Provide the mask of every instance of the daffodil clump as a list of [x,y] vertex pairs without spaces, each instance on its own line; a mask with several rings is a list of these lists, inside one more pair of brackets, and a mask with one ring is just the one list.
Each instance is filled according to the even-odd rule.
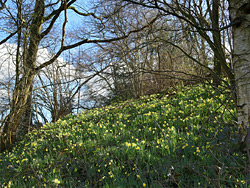
[[236,113],[231,100],[226,89],[223,95],[219,92],[213,90],[209,87],[196,86],[183,89],[169,96],[152,95],[143,97],[138,100],[131,100],[96,109],[86,111],[76,115],[70,115],[54,123],[46,124],[39,130],[33,131],[21,142],[13,148],[12,152],[5,152],[0,155],[0,184],[4,187],[179,187],[248,187],[250,184],[246,167],[247,155],[236,147],[237,139],[235,135],[237,128],[234,124]]

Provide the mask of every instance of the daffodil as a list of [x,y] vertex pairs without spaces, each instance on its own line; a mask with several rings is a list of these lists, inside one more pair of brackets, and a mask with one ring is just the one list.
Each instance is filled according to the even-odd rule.
[[53,182],[58,185],[59,183],[60,185],[60,181],[58,179],[54,179]]

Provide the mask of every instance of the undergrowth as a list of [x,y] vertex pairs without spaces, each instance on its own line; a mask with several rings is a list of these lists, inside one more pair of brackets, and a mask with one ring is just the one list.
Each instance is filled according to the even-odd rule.
[[162,96],[158,95],[145,96],[137,100],[131,100],[97,109],[90,110],[74,116],[69,116],[54,123],[46,124],[39,130],[31,131],[22,142],[18,143],[11,152],[5,152],[0,155],[0,183],[5,187],[105,187],[191,187],[248,187],[250,183],[250,174],[248,168],[246,153],[238,148],[237,128],[235,124],[236,113],[231,100],[227,91],[219,92],[208,87],[196,86],[185,88],[169,95]]

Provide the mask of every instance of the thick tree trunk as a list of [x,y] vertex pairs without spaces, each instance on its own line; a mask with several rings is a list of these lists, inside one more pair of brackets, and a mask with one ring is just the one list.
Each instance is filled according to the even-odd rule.
[[243,141],[245,139],[246,131],[249,126],[250,116],[250,4],[249,0],[230,0],[230,15],[231,21],[233,25],[232,30],[233,28],[233,61],[235,77],[236,85],[237,102],[237,106],[238,120],[239,128],[243,128],[243,132],[242,139]]
[[0,149],[0,153],[7,149],[10,150],[16,141],[16,137],[17,129],[20,124],[21,119],[24,113],[27,109],[27,100],[29,100],[31,93],[33,81],[35,74],[36,61],[39,44],[41,40],[40,31],[41,33],[41,27],[43,23],[43,20],[45,8],[44,0],[36,0],[35,8],[32,17],[32,22],[30,26],[29,45],[26,56],[25,55],[23,65],[24,69],[22,78],[16,83],[13,95],[12,107],[9,114],[5,119],[3,126],[3,130],[1,136]]
[[12,108],[10,111],[9,115],[5,118],[5,121],[2,134],[1,137],[1,145],[0,150],[1,152],[7,149],[10,150],[12,147],[13,143],[17,142],[16,141],[16,135],[17,129],[20,124],[20,121],[25,110],[27,100],[30,94],[30,86],[31,88],[33,82],[34,74],[30,73],[26,76],[27,77],[22,78],[18,85],[15,87],[14,94],[14,98]]
[[25,110],[21,118],[20,126],[18,127],[16,137],[17,135],[17,140],[22,140],[25,135],[30,131],[32,124],[32,98],[33,98],[32,94],[33,88],[33,83],[30,88],[29,96],[28,97],[26,103]]

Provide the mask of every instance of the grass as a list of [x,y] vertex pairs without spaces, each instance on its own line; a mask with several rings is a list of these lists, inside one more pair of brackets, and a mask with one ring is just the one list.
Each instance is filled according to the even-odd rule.
[[165,96],[158,95],[146,96],[136,100],[131,100],[97,109],[90,110],[74,116],[69,116],[55,123],[46,124],[39,130],[33,131],[10,152],[0,153],[0,183],[5,187],[98,187],[176,187],[248,187],[250,183],[250,174],[247,168],[247,155],[237,148],[237,128],[234,124],[236,113],[231,101],[227,96],[227,91],[221,94],[208,87],[195,86],[186,88]]

